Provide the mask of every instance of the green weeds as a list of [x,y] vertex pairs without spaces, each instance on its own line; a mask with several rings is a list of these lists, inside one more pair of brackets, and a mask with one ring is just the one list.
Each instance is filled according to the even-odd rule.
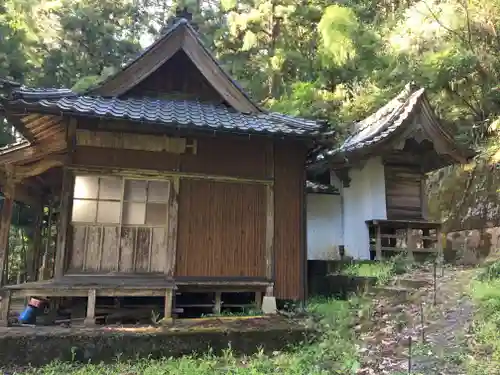
[[143,359],[132,361],[125,361],[119,358],[112,364],[87,364],[55,362],[42,368],[29,370],[23,374],[40,375],[57,375],[61,374],[76,375],[119,375],[126,374],[157,375],[161,374],[184,375],[216,375],[220,374],[243,375],[264,375],[269,374],[304,375],[355,374],[359,366],[354,334],[351,328],[358,317],[360,311],[365,311],[367,304],[361,299],[356,297],[346,301],[334,300],[330,299],[314,300],[309,303],[307,310],[306,324],[319,332],[320,337],[314,342],[306,342],[299,346],[286,351],[267,354],[261,350],[251,356],[237,356],[230,347],[218,356],[211,352],[200,356],[185,356],[181,358]]
[[468,375],[500,375],[500,260],[482,269],[478,274],[475,281],[471,283],[470,294],[474,301],[477,308],[473,330],[474,337],[473,354],[469,359],[468,364]]

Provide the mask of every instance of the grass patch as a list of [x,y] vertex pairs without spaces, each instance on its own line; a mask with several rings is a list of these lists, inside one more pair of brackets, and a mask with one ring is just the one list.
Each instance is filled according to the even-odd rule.
[[481,270],[478,274],[475,281],[472,282],[470,289],[470,294],[474,301],[477,308],[473,329],[474,337],[473,355],[468,362],[468,374],[473,375],[500,375],[500,260]]
[[376,278],[379,284],[386,284],[396,275],[403,274],[409,271],[412,267],[412,262],[407,258],[405,254],[399,254],[387,260],[367,263],[351,263],[341,271],[341,274],[362,277],[372,277]]
[[292,375],[300,375],[355,374],[359,366],[359,359],[355,344],[355,338],[352,327],[362,310],[368,306],[363,300],[355,297],[346,301],[327,299],[309,301],[305,323],[311,327],[317,329],[320,335],[319,339],[311,343],[305,343],[286,352],[275,352],[271,354],[265,354],[262,350],[251,356],[239,356],[234,354],[230,347],[219,357],[210,352],[203,355],[186,356],[179,358],[166,358],[157,360],[149,359],[141,359],[134,361],[124,361],[117,358],[113,364],[79,364],[75,362],[55,362],[42,368],[29,370],[21,373],[36,375],[54,375],[58,374],[79,375],[126,375],[138,374],[151,375],[164,374],[187,375],[213,375],[220,374],[243,375],[283,374]]

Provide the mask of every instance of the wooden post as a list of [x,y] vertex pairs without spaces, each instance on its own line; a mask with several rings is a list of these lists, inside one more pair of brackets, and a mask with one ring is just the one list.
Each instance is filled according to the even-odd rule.
[[381,261],[383,260],[382,255],[381,235],[381,228],[380,224],[376,224],[376,260]]
[[268,185],[266,188],[266,229],[266,240],[265,244],[266,254],[265,252],[266,260],[266,277],[269,281],[274,280],[274,186]]
[[36,281],[38,278],[38,270],[40,266],[40,257],[42,253],[41,249],[42,245],[42,235],[41,230],[44,206],[41,203],[40,206],[35,208],[36,210],[34,225],[34,232],[30,263],[28,271],[28,281]]
[[73,175],[69,169],[64,169],[63,176],[59,218],[59,226],[57,235],[55,263],[54,268],[54,274],[55,278],[60,278],[64,275],[66,262],[67,242],[67,237],[70,225],[69,226],[71,211],[72,201],[74,181]]
[[172,289],[166,289],[165,294],[165,302],[164,313],[164,317],[162,321],[165,323],[171,323],[172,321],[172,314],[173,298],[174,294]]
[[219,315],[221,314],[222,301],[221,298],[221,292],[215,292],[215,299],[214,314]]
[[4,290],[2,298],[0,302],[0,326],[7,327],[8,325],[8,321],[10,306],[11,298],[11,291],[9,290]]
[[177,176],[172,178],[171,183],[169,200],[168,215],[168,226],[167,249],[166,263],[165,272],[166,276],[173,277],[175,272],[176,261],[177,239],[178,210],[178,199],[180,188],[180,178]]
[[260,310],[262,307],[262,292],[260,291],[256,291],[255,294],[255,304],[257,309]]
[[68,149],[68,153],[63,173],[59,217],[59,225],[56,246],[56,253],[54,269],[54,274],[55,278],[61,278],[64,274],[66,264],[67,242],[68,234],[70,227],[69,223],[71,218],[74,181],[74,176],[71,170],[66,167],[68,164],[71,165],[76,144],[76,132],[77,126],[76,119],[72,118],[69,122],[67,130],[66,138]]
[[95,289],[91,289],[88,293],[87,309],[87,313],[86,317],[84,321],[84,325],[88,326],[92,326],[95,325],[95,319],[96,297],[96,291]]
[[441,266],[443,266],[444,260],[443,247],[442,234],[441,227],[438,227],[436,230],[436,244],[437,256],[439,260]]
[[413,252],[415,246],[414,241],[415,243],[411,227],[407,228],[407,248],[408,258],[412,260],[414,259]]
[[9,247],[9,235],[14,202],[15,188],[15,182],[11,173],[7,173],[7,180],[3,190],[4,200],[0,215],[0,287],[6,284],[8,275],[6,271],[8,267],[7,267]]

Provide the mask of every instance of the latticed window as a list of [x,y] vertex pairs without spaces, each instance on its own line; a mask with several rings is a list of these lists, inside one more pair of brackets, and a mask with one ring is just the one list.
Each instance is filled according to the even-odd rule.
[[73,223],[117,224],[139,226],[163,226],[167,224],[168,202],[170,185],[169,181],[143,180],[106,176],[80,176],[75,177],[74,197],[72,219]]

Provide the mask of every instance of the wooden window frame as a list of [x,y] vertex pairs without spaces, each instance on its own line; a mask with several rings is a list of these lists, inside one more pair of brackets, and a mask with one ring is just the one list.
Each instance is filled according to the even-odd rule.
[[[169,223],[169,203],[174,182],[172,178],[161,178],[139,177],[131,177],[101,174],[80,174],[76,173],[74,176],[76,187],[76,177],[93,177],[98,179],[97,198],[76,198],[73,189],[72,202],[74,207],[75,200],[84,201],[96,202],[96,209],[94,221],[79,221],[73,220],[73,212],[71,212],[71,225],[107,226],[132,227],[168,227]],[[126,203],[140,203],[145,205],[144,222],[141,224],[131,224],[123,223],[124,207]],[[120,199],[99,199],[101,185],[100,180],[106,178],[110,178],[119,179],[121,183],[121,188]],[[99,202],[114,202],[120,204],[119,218],[118,222],[100,222],[97,220],[99,207]],[[141,201],[132,199],[125,199],[125,189],[127,181],[139,181],[146,182],[145,200]],[[166,209],[165,218],[164,224],[146,224],[147,214],[147,207],[149,203],[154,204],[164,204]],[[149,183],[154,181],[168,183],[168,193],[164,200],[149,200],[148,195]]]
[[[138,272],[151,272],[155,273],[159,271],[153,271],[152,258],[153,236],[154,230],[159,229],[165,230],[166,241],[167,261],[165,274],[171,273],[172,269],[168,259],[175,256],[175,243],[169,237],[176,234],[169,234],[172,230],[176,231],[176,222],[172,222],[171,214],[173,194],[176,194],[178,182],[173,178],[152,178],[148,176],[140,177],[92,173],[92,174],[76,172],[73,177],[76,185],[76,177],[94,177],[99,179],[97,198],[75,198],[75,189],[73,189],[72,202],[76,200],[99,201],[100,183],[100,178],[118,178],[121,182],[121,187],[120,200],[110,199],[102,199],[101,201],[120,202],[119,221],[113,223],[97,222],[97,206],[94,222],[73,221],[73,212],[71,212],[70,224],[74,231],[77,227],[85,227],[85,233],[83,262],[81,271],[86,272],[92,269],[87,268],[88,242],[88,231],[92,228],[100,228],[101,232],[100,243],[98,247],[99,259],[97,272],[100,272],[102,267],[104,247],[104,228],[113,227],[117,229],[118,235],[116,244],[118,253],[118,272],[122,272],[120,268],[122,256],[122,234],[124,229],[128,229],[133,230],[134,243],[136,243],[138,234],[140,230],[149,229],[148,271],[143,270]],[[143,203],[145,206],[144,218],[142,224],[128,224],[124,223],[124,207],[127,202],[138,203]],[[127,181],[141,181],[146,182],[146,187],[144,200],[140,202],[134,199],[126,199],[125,191]],[[148,203],[164,204],[165,208],[165,221],[161,224],[147,224],[147,209]],[[148,192],[149,183],[154,181],[166,183],[167,187],[166,196],[161,200],[155,199],[149,200]],[[132,263],[134,268],[130,271],[122,271],[126,273],[135,273],[137,249],[134,244]],[[175,264],[174,260],[170,260],[170,263]],[[173,256],[168,254],[173,251]]]

